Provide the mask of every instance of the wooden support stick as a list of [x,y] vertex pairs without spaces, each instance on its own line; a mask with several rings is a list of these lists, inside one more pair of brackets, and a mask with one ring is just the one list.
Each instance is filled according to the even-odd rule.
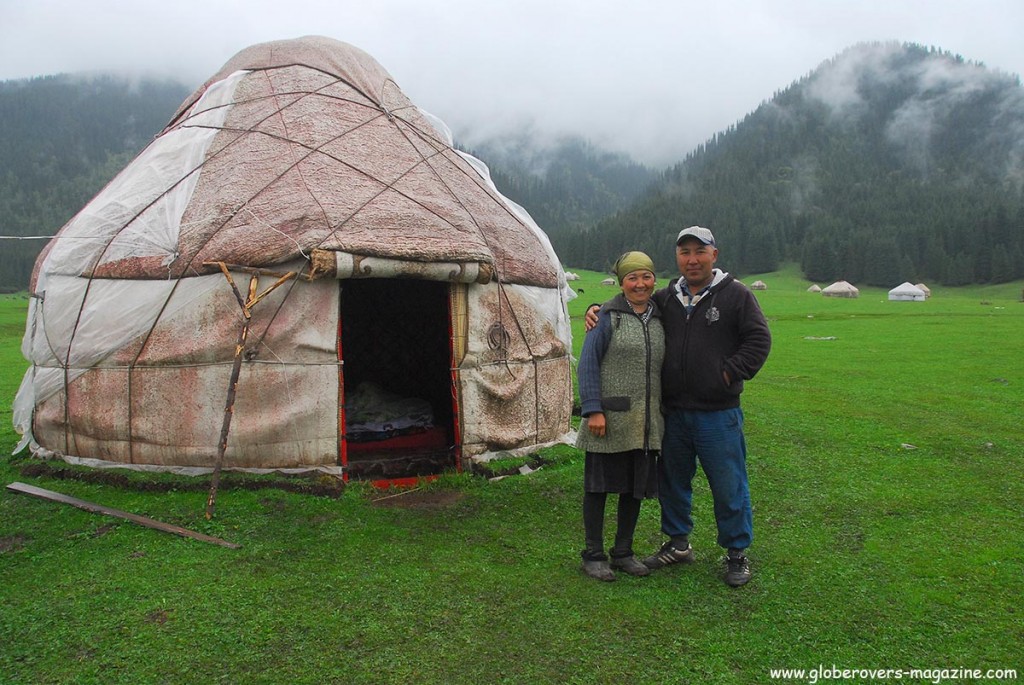
[[[216,262],[219,264],[221,272],[223,273],[237,300],[244,313],[246,312],[246,305],[225,263],[221,262]],[[253,278],[258,278],[258,276],[254,274]]]
[[213,266],[222,269],[261,276],[278,277],[289,275],[283,272],[222,262],[220,261],[205,261],[202,263],[204,267],[209,267]]
[[25,494],[46,500],[70,505],[92,513],[96,513],[127,520],[142,526],[234,549],[239,549],[241,545],[153,519],[71,497],[60,493],[18,482],[14,482],[8,485],[6,489],[13,492]]
[[236,344],[220,438],[205,511],[206,520],[212,519],[215,507],[215,502],[233,414],[238,382],[246,343],[249,334],[252,315],[251,310],[261,299],[295,276],[295,271],[283,275],[262,293],[256,294],[260,276],[258,272],[251,273],[247,296],[243,299],[230,274],[228,265],[223,262],[207,262],[203,264],[217,264],[227,280],[242,310],[243,320]]
[[[245,345],[250,328],[250,315],[247,307],[243,306],[244,320],[240,329],[235,351],[229,383],[220,439],[205,512],[207,520],[212,519],[215,507],[215,502],[233,414],[237,388]],[[249,294],[250,301],[255,294],[258,276],[253,274],[250,281]]]
[[296,272],[289,272],[282,276],[274,283],[259,294],[246,303],[248,308],[250,309],[257,303],[272,292],[281,285],[296,276]]

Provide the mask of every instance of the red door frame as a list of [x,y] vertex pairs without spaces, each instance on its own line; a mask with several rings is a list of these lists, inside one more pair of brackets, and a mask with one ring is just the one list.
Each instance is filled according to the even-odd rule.
[[[447,314],[448,345],[450,376],[450,387],[452,402],[452,431],[454,443],[455,468],[457,472],[462,472],[462,452],[458,382],[458,371],[455,358],[453,317],[452,317],[454,289],[448,285]],[[349,482],[348,449],[346,434],[344,363],[342,343],[342,308],[341,295],[342,284],[339,280],[339,297],[336,345],[338,363],[338,445],[339,463],[342,467],[342,482]],[[376,488],[402,487],[412,487],[424,480],[430,481],[438,478],[439,474],[375,480],[370,483]]]

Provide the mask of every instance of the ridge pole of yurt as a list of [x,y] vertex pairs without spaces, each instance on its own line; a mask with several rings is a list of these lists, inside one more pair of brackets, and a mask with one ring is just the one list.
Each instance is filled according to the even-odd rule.
[[230,273],[226,264],[221,262],[203,264],[206,265],[217,265],[225,276],[242,310],[243,320],[236,343],[219,443],[205,511],[206,520],[212,519],[215,507],[215,502],[229,434],[245,345],[250,329],[252,307],[282,284],[295,276],[295,272],[288,272],[261,293],[257,294],[259,272],[253,272],[250,277],[247,298],[243,298]]

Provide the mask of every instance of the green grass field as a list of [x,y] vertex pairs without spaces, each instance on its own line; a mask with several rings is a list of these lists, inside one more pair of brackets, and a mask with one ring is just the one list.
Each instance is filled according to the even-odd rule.
[[[768,683],[777,668],[808,669],[796,682],[824,682],[811,669],[906,669],[902,682],[982,682],[950,677],[954,669],[1014,669],[1022,676],[1024,633],[1024,430],[1024,308],[1021,285],[935,290],[927,303],[888,302],[882,289],[864,289],[858,300],[835,300],[804,292],[808,284],[789,271],[744,277],[765,279],[770,289],[758,294],[774,334],[772,357],[744,394],[756,539],[750,551],[755,577],[747,587],[732,590],[721,582],[709,492],[698,478],[695,502],[697,563],[603,585],[580,575],[582,455],[567,446],[548,450],[541,470],[493,482],[471,474],[450,475],[417,491],[393,497],[356,484],[337,497],[293,493],[258,479],[225,480],[213,522],[204,520],[205,480],[135,474],[114,485],[67,468],[41,469],[27,456],[0,457],[2,484],[17,480],[222,537],[243,545],[234,551],[0,490],[0,683]],[[0,297],[0,448],[8,455],[18,440],[10,426],[10,404],[25,368],[19,349],[27,301],[21,296]],[[570,304],[578,353],[582,309],[617,292],[599,273],[580,272],[582,294]],[[637,535],[638,552],[660,545],[657,502],[645,502]],[[863,674],[834,682],[875,682]]]

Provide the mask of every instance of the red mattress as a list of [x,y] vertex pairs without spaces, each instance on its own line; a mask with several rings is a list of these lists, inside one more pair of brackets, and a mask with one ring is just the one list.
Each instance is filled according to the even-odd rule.
[[348,441],[347,451],[351,455],[356,455],[367,452],[443,449],[447,444],[446,431],[441,427],[434,427],[411,433],[399,435],[375,441]]

